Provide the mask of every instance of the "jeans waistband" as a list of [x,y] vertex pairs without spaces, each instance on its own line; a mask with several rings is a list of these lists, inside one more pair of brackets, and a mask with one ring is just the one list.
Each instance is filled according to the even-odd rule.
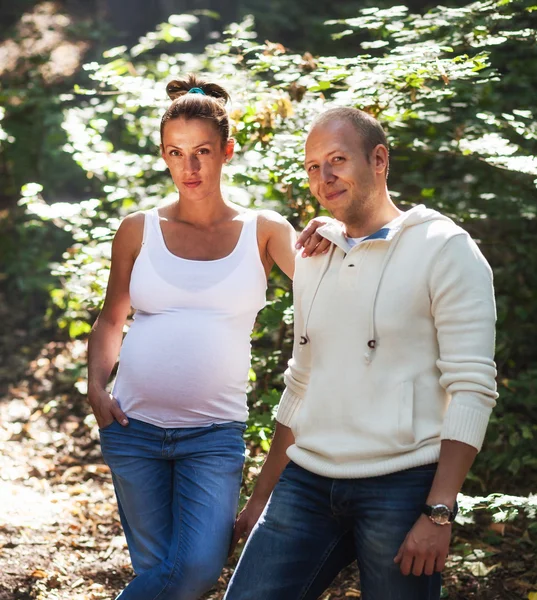
[[438,466],[438,463],[430,463],[428,464],[427,464],[415,467],[412,467],[401,472],[411,471],[432,470],[436,470]]

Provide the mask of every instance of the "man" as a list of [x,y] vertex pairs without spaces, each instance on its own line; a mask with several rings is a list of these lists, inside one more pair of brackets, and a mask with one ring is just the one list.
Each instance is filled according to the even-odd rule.
[[446,217],[420,205],[402,214],[392,202],[387,191],[388,146],[385,134],[376,120],[356,109],[335,108],[317,117],[307,138],[305,165],[313,195],[345,228],[332,221],[317,231],[333,244],[327,255],[310,258],[297,257],[294,285],[295,337],[293,357],[285,374],[286,387],[280,403],[274,440],[252,497],[237,521],[236,538],[249,530],[267,504],[248,541],[226,595],[226,600],[300,600],[316,598],[346,558],[344,549],[352,538],[364,600],[435,600],[440,597],[441,573],[447,557],[458,492],[483,441],[489,416],[496,399],[494,352],[495,310],[491,270],[470,236]]

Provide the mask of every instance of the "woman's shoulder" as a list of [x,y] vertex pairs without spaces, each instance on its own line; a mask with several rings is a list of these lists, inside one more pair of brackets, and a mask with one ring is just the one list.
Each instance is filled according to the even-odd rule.
[[131,235],[139,232],[143,234],[143,230],[146,216],[146,211],[137,211],[124,217],[121,221],[117,231],[116,235],[127,234]]
[[275,211],[268,209],[258,209],[256,210],[251,210],[257,220],[258,228],[271,232],[283,231],[292,229],[291,225],[284,216]]
[[114,245],[117,250],[137,255],[141,246],[143,239],[144,226],[146,215],[145,211],[137,211],[124,217],[119,226],[114,238]]

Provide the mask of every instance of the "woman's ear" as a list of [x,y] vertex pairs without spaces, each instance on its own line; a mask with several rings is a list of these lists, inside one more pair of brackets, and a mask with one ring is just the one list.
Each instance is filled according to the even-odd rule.
[[225,152],[225,161],[226,163],[230,162],[231,158],[232,158],[234,153],[235,141],[233,138],[229,138],[226,143]]

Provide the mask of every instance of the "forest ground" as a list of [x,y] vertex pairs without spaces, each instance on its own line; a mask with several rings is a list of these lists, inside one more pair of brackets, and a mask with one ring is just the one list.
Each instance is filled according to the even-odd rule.
[[[110,474],[100,455],[97,430],[91,419],[86,418],[88,412],[81,394],[72,387],[73,374],[68,371],[85,350],[84,343],[43,342],[42,335],[34,336],[11,316],[10,326],[0,331],[0,600],[90,600],[114,598],[132,577],[126,546],[119,522]],[[536,540],[531,537],[526,520],[519,518],[510,524],[491,524],[487,519],[478,519],[478,524],[455,525],[452,545],[453,555],[445,572],[443,597],[452,600],[537,600]],[[323,596],[322,600],[340,600],[360,597],[357,569],[353,565],[344,571]],[[236,555],[225,568],[216,588],[205,596],[205,600],[221,599],[236,560]]]

